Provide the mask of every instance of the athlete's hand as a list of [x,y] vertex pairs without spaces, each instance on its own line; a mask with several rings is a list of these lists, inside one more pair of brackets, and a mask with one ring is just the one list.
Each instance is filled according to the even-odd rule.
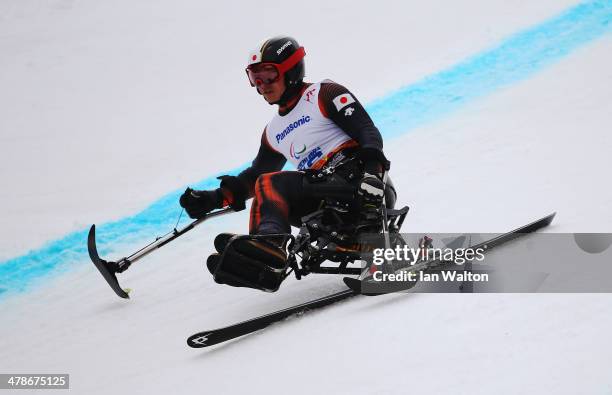
[[209,212],[217,208],[221,208],[223,201],[223,196],[219,189],[211,191],[203,190],[194,190],[188,187],[179,200],[180,204],[191,218],[198,219],[204,217]]
[[362,207],[380,207],[382,204],[384,196],[384,183],[378,176],[365,172],[359,183],[358,190],[358,194]]

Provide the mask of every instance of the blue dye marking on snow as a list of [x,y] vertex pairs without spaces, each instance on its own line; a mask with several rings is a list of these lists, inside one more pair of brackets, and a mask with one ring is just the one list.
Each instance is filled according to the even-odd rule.
[[[44,279],[47,274],[52,273],[56,274],[65,272],[75,264],[89,260],[87,249],[88,229],[71,233],[60,239],[49,243],[38,249],[21,256],[0,263],[0,297],[13,292],[21,292],[26,290],[33,284]],[[166,195],[135,215],[112,222],[96,226],[96,234],[98,241],[98,250],[101,257],[117,251],[117,247],[132,245],[146,238],[152,238],[162,230],[169,231],[176,225],[181,209],[177,202],[184,190],[178,190]],[[210,189],[218,187],[219,181],[215,175],[191,186],[200,189]],[[192,220],[183,214],[179,228]],[[238,169],[230,172],[237,173]],[[121,257],[113,256],[113,259]]]
[[448,69],[425,78],[421,81],[399,89],[371,103],[367,108],[375,122],[384,133],[385,138],[395,137],[423,124],[448,114],[469,102],[484,96],[511,84],[525,79],[570,53],[582,45],[611,31],[612,27],[612,0],[586,2],[569,9],[558,16],[508,38],[492,49],[483,51]]
[[[559,15],[536,26],[513,35],[495,47],[475,55],[456,65],[413,84],[400,88],[368,105],[367,109],[386,139],[398,136],[426,123],[451,113],[467,103],[528,77],[572,52],[572,51],[612,30],[612,0],[586,2],[571,8]],[[88,261],[86,246],[87,229],[68,235],[21,256],[0,263],[0,297],[13,292],[24,291],[51,273],[56,274],[66,271],[76,263]],[[97,227],[100,255],[104,256],[117,251],[117,246],[133,244],[173,227],[180,211],[177,201],[182,189],[166,195],[136,215]],[[210,177],[192,187],[204,189],[216,188],[219,184],[215,177]],[[236,174],[247,165],[227,173]],[[181,226],[190,220],[183,218]]]

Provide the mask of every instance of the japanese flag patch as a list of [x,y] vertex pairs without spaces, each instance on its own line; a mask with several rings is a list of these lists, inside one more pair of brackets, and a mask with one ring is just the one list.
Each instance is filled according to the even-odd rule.
[[333,102],[338,112],[339,112],[342,108],[355,102],[355,100],[351,94],[347,93],[338,96],[333,99]]

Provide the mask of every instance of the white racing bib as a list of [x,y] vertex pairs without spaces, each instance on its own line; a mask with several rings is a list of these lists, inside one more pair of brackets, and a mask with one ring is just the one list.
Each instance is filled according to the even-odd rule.
[[324,116],[319,107],[318,98],[321,82],[310,86],[305,90],[296,106],[287,114],[282,116],[277,113],[266,127],[266,138],[270,146],[281,154],[299,170],[321,168],[330,157],[342,148],[357,145],[349,136],[330,119]]

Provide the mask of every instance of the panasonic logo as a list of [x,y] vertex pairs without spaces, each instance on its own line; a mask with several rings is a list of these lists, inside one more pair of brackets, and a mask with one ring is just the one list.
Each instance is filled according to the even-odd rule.
[[292,45],[291,41],[287,41],[286,43],[277,50],[277,55],[280,55],[283,51],[285,49],[289,46]]
[[311,118],[308,114],[307,116],[302,116],[301,118],[294,122],[290,124],[280,133],[276,134],[276,139],[277,143],[279,143],[289,134],[300,126],[306,123],[310,122]]

